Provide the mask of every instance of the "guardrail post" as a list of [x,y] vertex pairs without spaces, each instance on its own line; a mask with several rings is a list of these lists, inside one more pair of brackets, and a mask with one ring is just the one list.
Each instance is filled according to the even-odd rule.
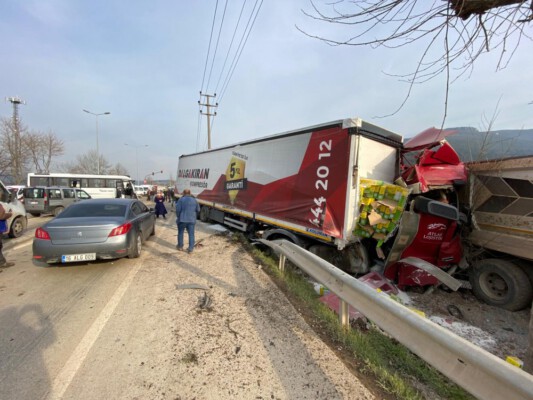
[[285,270],[285,266],[286,256],[282,254],[281,253],[279,260],[279,268],[281,272],[284,272]]
[[339,308],[339,317],[341,325],[345,328],[349,328],[349,305],[344,300],[340,299]]

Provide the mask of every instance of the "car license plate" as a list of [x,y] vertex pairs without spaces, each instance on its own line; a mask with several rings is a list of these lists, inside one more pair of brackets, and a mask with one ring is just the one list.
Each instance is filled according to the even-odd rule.
[[36,205],[39,203],[36,201],[30,201],[30,204],[32,205]]
[[62,263],[73,262],[87,261],[96,260],[96,253],[86,253],[84,254],[80,254],[64,255],[63,254],[61,259]]

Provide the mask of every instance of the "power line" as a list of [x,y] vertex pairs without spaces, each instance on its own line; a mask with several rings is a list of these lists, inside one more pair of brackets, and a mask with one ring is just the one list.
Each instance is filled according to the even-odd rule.
[[218,0],[217,0],[214,13],[211,31],[206,60],[204,68],[203,79],[202,78],[201,90],[203,90],[203,89],[205,78],[209,57],[210,52],[211,44],[214,28],[218,5]]
[[220,38],[225,17],[228,1],[229,0],[226,0],[226,1],[221,21],[218,33],[217,41],[215,47],[214,54],[213,54],[211,66],[209,75],[206,87],[206,91],[208,91],[210,81],[213,68],[215,61],[219,43]]
[[231,41],[230,45],[227,52],[221,72],[215,88],[215,92],[219,91],[218,90],[219,85],[224,72],[228,58],[230,54],[234,41],[240,22],[246,3],[247,0],[244,0],[241,9],[239,16]]
[[[235,70],[241,55],[243,51],[248,39],[254,24],[258,15],[263,2],[262,0],[258,7],[254,17],[251,25],[247,32],[246,37],[242,46],[239,45],[240,49],[236,58],[234,58],[233,69],[230,65],[231,72],[229,73],[221,91],[221,94],[219,98],[219,103],[220,103],[226,91],[232,76]],[[259,0],[256,0],[255,4],[249,19],[247,26],[248,27],[256,7]],[[241,42],[242,44],[242,37]],[[245,30],[246,33],[246,27]],[[244,39],[244,33],[243,36]]]

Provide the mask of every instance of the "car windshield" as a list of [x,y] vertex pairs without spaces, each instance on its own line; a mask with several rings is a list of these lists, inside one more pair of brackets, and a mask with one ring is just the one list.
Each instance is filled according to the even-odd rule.
[[112,204],[106,203],[92,204],[88,204],[83,202],[81,203],[74,204],[64,210],[57,218],[91,217],[124,217],[126,210],[127,206],[122,204]]

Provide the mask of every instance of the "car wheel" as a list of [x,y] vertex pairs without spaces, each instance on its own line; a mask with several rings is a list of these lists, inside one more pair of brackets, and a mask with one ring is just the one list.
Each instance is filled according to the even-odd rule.
[[140,256],[142,248],[142,237],[140,233],[137,233],[135,239],[132,250],[128,256],[128,258],[137,258]]
[[38,217],[42,214],[39,213],[29,213],[34,217]]
[[53,212],[53,214],[54,216],[58,216],[64,209],[64,207],[56,207]]
[[23,232],[24,228],[24,225],[21,217],[16,217],[18,218],[15,218],[11,225],[11,228],[9,232],[9,237],[13,238],[17,238],[21,236]]
[[510,261],[499,259],[484,259],[474,264],[471,273],[470,277],[474,294],[480,299],[488,304],[506,309],[512,311],[517,311],[522,309],[529,305],[533,296],[533,289],[526,273],[519,267]]

